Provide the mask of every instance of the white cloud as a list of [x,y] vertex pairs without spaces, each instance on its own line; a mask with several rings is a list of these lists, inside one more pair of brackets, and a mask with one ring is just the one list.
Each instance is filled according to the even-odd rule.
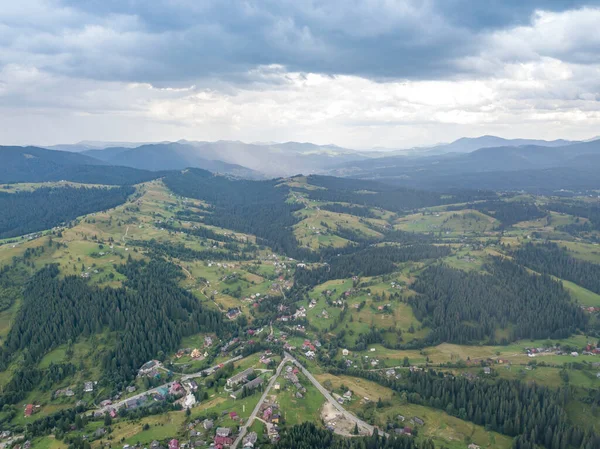
[[[24,4],[31,17],[25,17],[14,7],[0,11],[0,84],[0,120],[7,125],[0,128],[1,143],[51,143],[83,139],[112,140],[214,139],[267,140],[307,140],[363,148],[377,146],[402,147],[449,140],[465,135],[500,134],[508,137],[583,138],[596,134],[600,123],[600,9],[589,8],[562,12],[536,11],[528,25],[481,33],[478,38],[479,51],[454,62],[464,70],[461,75],[440,79],[387,80],[383,83],[360,75],[330,75],[293,70],[282,64],[253,66],[230,77],[201,72],[190,82],[161,83],[162,89],[136,77],[141,68],[157,72],[178,70],[152,54],[170,50],[163,39],[180,41],[182,53],[192,46],[209,46],[211,41],[188,41],[189,35],[170,30],[150,31],[139,17],[127,13],[96,16],[46,1],[29,0]],[[284,53],[297,51],[308,58],[327,58],[336,47],[313,27],[316,22],[335,32],[344,32],[352,38],[379,38],[399,26],[409,27],[411,19],[428,18],[433,31],[416,35],[409,44],[419,45],[452,33],[459,33],[431,8],[430,3],[374,0],[354,3],[355,9],[341,7],[339,2],[303,10],[303,14],[276,17],[266,33]],[[219,24],[198,24],[197,36],[217,36],[237,51],[238,41],[220,30]],[[263,17],[268,13],[245,1],[245,17]],[[44,25],[48,20],[56,22],[56,29]],[[309,15],[312,27],[303,23]]]

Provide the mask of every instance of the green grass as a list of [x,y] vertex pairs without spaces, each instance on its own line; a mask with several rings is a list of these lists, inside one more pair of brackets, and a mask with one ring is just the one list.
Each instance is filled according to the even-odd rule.
[[54,436],[50,435],[32,440],[32,447],[36,449],[65,449],[69,446],[63,442],[55,439]]
[[445,236],[468,235],[477,235],[492,232],[498,223],[495,219],[477,211],[468,209],[459,211],[438,211],[414,214],[399,218],[396,222],[395,228],[410,232],[433,233]]
[[295,398],[296,390],[294,386],[289,384],[285,379],[281,378],[277,381],[281,384],[281,389],[276,396],[278,402],[280,407],[280,411],[285,420],[287,426],[291,426],[307,422],[320,423],[320,410],[325,400],[323,396],[303,375],[299,374],[299,382],[308,390],[303,398]]
[[561,280],[563,285],[569,292],[573,298],[577,300],[581,304],[587,306],[600,306],[600,295],[599,295],[576,284],[572,282],[564,280]]

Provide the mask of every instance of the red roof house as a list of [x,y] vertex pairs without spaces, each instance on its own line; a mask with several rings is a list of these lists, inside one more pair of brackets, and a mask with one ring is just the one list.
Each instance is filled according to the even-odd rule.
[[230,437],[219,436],[215,436],[214,441],[215,446],[221,445],[224,446],[229,446],[233,443],[233,439]]

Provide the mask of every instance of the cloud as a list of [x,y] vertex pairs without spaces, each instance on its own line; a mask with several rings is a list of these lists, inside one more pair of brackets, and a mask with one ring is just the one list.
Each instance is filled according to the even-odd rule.
[[[145,3],[117,0],[95,1],[25,0],[0,8],[0,121],[11,124],[0,131],[0,138],[22,142],[27,139],[55,142],[60,138],[139,140],[177,138],[263,140],[308,140],[337,143],[352,147],[387,146],[400,147],[486,133],[540,137],[588,137],[599,124],[600,74],[600,2],[546,0],[483,2],[460,0],[261,0],[159,0]],[[35,136],[27,132],[33,119],[40,125]]]
[[[469,67],[456,63],[461,59],[479,53],[482,33],[498,32],[500,36],[507,27],[526,23],[539,5],[558,11],[578,5],[576,1],[537,1],[475,2],[463,0],[326,0],[254,0],[156,1],[142,5],[133,1],[90,1],[26,0],[22,11],[14,6],[0,12],[2,52],[0,64],[31,64],[55,73],[96,79],[144,82],[166,85],[192,82],[198,78],[239,76],[257,66],[279,64],[291,71],[316,73],[357,75],[375,79],[438,79],[464,73]],[[561,12],[550,12],[536,19],[539,26],[552,15]],[[567,30],[566,41],[580,29]]]

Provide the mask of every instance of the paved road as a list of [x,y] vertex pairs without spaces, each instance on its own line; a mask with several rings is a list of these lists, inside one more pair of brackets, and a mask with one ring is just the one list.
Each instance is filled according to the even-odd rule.
[[[346,419],[357,424],[360,432],[371,435],[374,431],[375,427],[363,421],[343,408],[331,395],[328,390],[323,387],[305,367],[292,356],[289,353],[285,352],[285,356],[292,361],[311,382],[325,397]],[[379,434],[388,437],[388,434],[378,429]]]
[[276,370],[275,374],[270,380],[263,394],[245,424],[240,428],[240,432],[238,436],[230,448],[236,449],[238,445],[246,434],[248,428],[252,425],[255,418],[259,411],[262,404],[265,400],[272,387],[276,381],[282,370],[286,362],[292,360],[286,356],[283,359]]
[[[168,388],[175,381],[171,381],[162,385],[140,393],[116,403],[99,408],[93,411],[93,413],[100,412],[103,414],[108,412],[113,409],[117,410],[125,406],[126,402],[133,399],[135,400],[154,393],[158,393],[159,389]],[[196,373],[185,375],[181,377],[181,381],[184,381],[195,378],[200,377],[204,374],[212,374],[215,370],[219,368],[219,364]],[[228,364],[236,361],[242,358],[241,356],[237,356],[222,363],[224,364]]]

